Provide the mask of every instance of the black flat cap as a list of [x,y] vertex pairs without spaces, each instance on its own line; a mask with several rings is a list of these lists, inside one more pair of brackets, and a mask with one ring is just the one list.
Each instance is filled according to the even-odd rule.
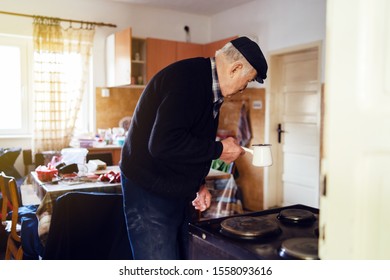
[[246,59],[255,69],[257,72],[257,77],[255,78],[259,83],[263,83],[267,76],[268,65],[262,52],[259,46],[253,41],[246,37],[240,37],[231,41],[231,42],[235,48],[239,50],[240,52]]

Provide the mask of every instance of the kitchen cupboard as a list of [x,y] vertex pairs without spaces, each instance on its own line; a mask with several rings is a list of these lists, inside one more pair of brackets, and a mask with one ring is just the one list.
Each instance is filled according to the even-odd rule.
[[106,87],[115,87],[140,85],[143,86],[161,69],[176,61],[193,57],[214,57],[215,51],[231,40],[236,36],[205,44],[186,42],[153,38],[138,38],[132,37],[132,30],[130,27],[108,36],[106,40]]
[[177,42],[175,41],[159,39],[151,38],[147,38],[146,43],[147,69],[146,78],[148,82],[159,70],[176,61]]
[[132,49],[131,56],[132,54],[131,65],[131,84],[134,85],[145,85],[147,81],[146,78],[146,40],[142,38],[137,38],[133,37],[131,41]]
[[182,42],[167,40],[151,38],[147,38],[147,73],[146,77],[148,81],[159,71],[170,64],[176,61],[188,58],[194,57],[203,56],[203,45],[194,43]]
[[108,36],[106,40],[106,87],[114,87],[132,85],[143,85],[146,81],[146,43],[145,39],[132,37],[132,31],[130,27],[117,32]]
[[130,81],[131,73],[131,63],[130,65],[131,59],[130,55],[131,53],[131,44],[128,38],[131,38],[131,29],[129,28],[124,30],[120,31],[115,34],[115,65],[114,71],[115,75],[115,84],[117,86],[130,84],[131,80]]
[[176,61],[188,58],[194,57],[198,57],[203,55],[203,45],[194,43],[182,42],[160,39],[151,38],[147,38],[147,80],[149,80],[160,70],[172,63]]
[[160,70],[166,66],[176,61],[193,57],[211,57],[215,56],[215,52],[228,42],[237,37],[236,36],[217,41],[206,44],[201,44],[168,40],[161,39],[147,38],[147,80],[149,80]]
[[106,85],[107,87],[111,87],[115,86],[115,34],[110,34],[106,39],[106,57],[105,55],[106,63]]
[[198,57],[203,56],[203,45],[201,44],[185,42],[177,42],[177,47],[176,60],[181,60],[194,57]]
[[234,37],[227,38],[209,43],[203,45],[203,56],[206,57],[214,57],[217,50],[221,48],[227,43],[236,38],[238,37],[236,36],[232,36]]

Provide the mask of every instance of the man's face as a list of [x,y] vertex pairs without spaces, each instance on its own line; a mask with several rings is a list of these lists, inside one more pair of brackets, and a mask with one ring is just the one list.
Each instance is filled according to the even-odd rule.
[[242,93],[246,88],[249,82],[254,81],[255,77],[256,79],[257,72],[253,69],[247,73],[243,75],[243,67],[237,67],[233,69],[226,85],[224,88],[221,88],[223,96],[225,97],[229,97],[234,95],[238,93]]

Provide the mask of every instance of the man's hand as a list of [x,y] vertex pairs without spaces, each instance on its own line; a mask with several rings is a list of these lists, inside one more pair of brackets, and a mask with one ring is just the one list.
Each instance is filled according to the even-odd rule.
[[192,205],[194,206],[196,210],[200,210],[202,212],[209,208],[211,203],[211,195],[206,186],[207,185],[202,185],[197,193],[197,194],[196,198],[192,201]]
[[245,153],[244,149],[239,145],[236,139],[232,137],[229,137],[221,141],[222,145],[223,143],[223,150],[220,159],[226,163],[229,164],[237,159],[237,158]]

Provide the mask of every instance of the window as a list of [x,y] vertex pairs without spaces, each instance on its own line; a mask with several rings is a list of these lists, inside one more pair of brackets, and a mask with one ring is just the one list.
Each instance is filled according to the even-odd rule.
[[[33,126],[33,112],[32,69],[32,60],[33,54],[32,43],[32,39],[28,37],[19,37],[8,35],[0,34],[0,105],[0,137],[3,136],[31,135]],[[93,118],[89,115],[93,113],[92,97],[91,93],[87,93],[83,98],[83,102],[76,122],[76,126],[75,135],[86,133],[93,130]],[[73,65],[70,77],[73,75],[80,74],[75,67],[75,57],[68,57],[69,64]],[[88,80],[88,92],[93,92],[91,88],[92,73]],[[92,65],[89,70],[92,72]]]
[[18,135],[31,133],[31,125],[30,121],[32,112],[31,101],[28,73],[30,68],[28,52],[31,50],[31,39],[20,37],[15,37],[0,35],[0,98],[1,102],[0,111],[0,135]]

